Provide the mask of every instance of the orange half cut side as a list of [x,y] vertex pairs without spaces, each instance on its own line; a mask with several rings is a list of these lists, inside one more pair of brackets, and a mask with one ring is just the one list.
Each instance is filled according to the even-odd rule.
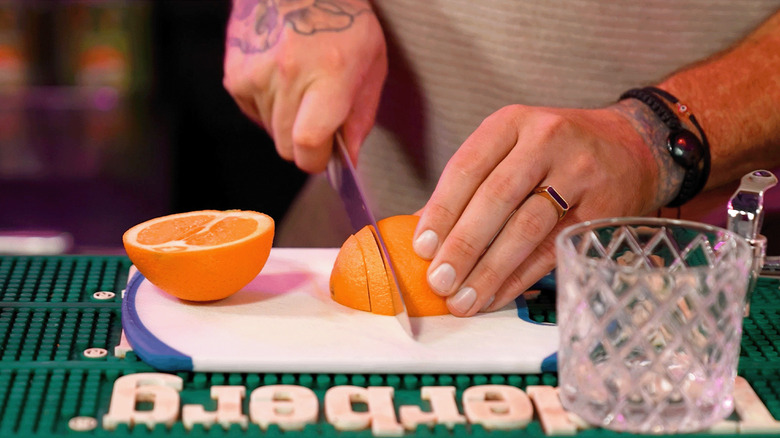
[[224,298],[238,291],[256,277],[266,263],[273,243],[274,220],[266,215],[258,212],[235,210],[225,211],[205,210],[170,215],[152,219],[130,228],[123,236],[123,242],[129,258],[142,274],[153,284],[178,298],[194,301],[210,301]]

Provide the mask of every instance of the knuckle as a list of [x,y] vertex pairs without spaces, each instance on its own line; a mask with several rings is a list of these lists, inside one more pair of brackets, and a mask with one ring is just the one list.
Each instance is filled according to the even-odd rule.
[[317,161],[310,159],[300,159],[296,155],[296,165],[303,171],[310,174],[317,173],[323,171],[325,167],[325,163]]
[[481,185],[479,189],[482,193],[484,197],[499,208],[510,206],[514,209],[520,201],[521,197],[518,193],[516,180],[514,175],[504,173],[492,172],[489,176],[485,184]]
[[543,139],[548,141],[555,138],[560,135],[568,133],[571,128],[571,124],[568,119],[559,114],[549,112],[545,112],[538,115],[537,118],[538,131],[541,135]]
[[452,233],[447,239],[451,242],[453,251],[455,252],[457,258],[466,257],[464,258],[473,259],[481,255],[483,249],[477,245],[475,236],[463,233]]
[[458,216],[458,214],[446,206],[437,202],[433,201],[425,206],[426,216],[430,218],[428,222],[436,224],[443,224],[441,223],[451,224],[455,222]]
[[506,279],[502,285],[501,288],[502,291],[506,291],[505,293],[510,296],[514,297],[518,295],[530,287],[532,283],[527,283],[522,277],[518,270],[514,270]]
[[224,88],[231,96],[236,97],[249,94],[249,89],[251,88],[245,79],[239,76],[233,74],[225,73],[222,79],[222,84]]
[[[521,214],[518,214],[513,227],[508,227],[507,231],[513,241],[528,242],[537,242],[548,233],[550,227],[547,220],[537,211],[525,211]],[[554,207],[550,206],[551,210]]]
[[280,142],[276,142],[276,150],[279,156],[286,161],[293,162],[295,157],[292,148],[285,146],[281,145]]
[[480,266],[477,275],[479,282],[485,286],[477,289],[480,290],[486,290],[488,289],[492,291],[498,287],[503,283],[505,278],[505,274],[503,274],[492,266],[485,264],[484,266]]
[[223,87],[231,96],[235,96],[236,89],[235,82],[235,81],[232,76],[231,76],[227,74],[223,75],[222,83]]
[[292,133],[292,141],[295,146],[296,147],[306,151],[310,151],[315,150],[323,146],[327,137],[327,134],[310,129]]
[[556,233],[553,233],[546,239],[539,244],[536,249],[536,253],[540,259],[549,261],[548,262],[550,270],[554,267],[556,258],[555,245],[555,239]]
[[499,109],[489,116],[486,120],[490,120],[491,122],[496,121],[500,122],[508,118],[511,119],[515,118],[521,115],[525,112],[527,107],[523,105],[517,104],[513,104],[511,105],[507,105]]
[[[348,58],[344,50],[334,45],[333,46],[323,47],[317,57],[320,68],[331,71],[342,71],[346,69],[348,64]],[[305,57],[309,55],[304,52]]]
[[462,148],[455,153],[447,164],[444,173],[449,174],[454,173],[458,181],[472,179],[477,172],[480,166],[479,151],[469,148]]
[[345,69],[347,65],[347,58],[344,52],[336,47],[332,46],[322,52],[321,58],[323,63],[326,68],[332,71],[341,71]]
[[593,154],[581,154],[573,165],[572,171],[576,174],[585,175],[592,175],[596,178],[602,179],[605,173],[598,160]]
[[479,127],[480,130],[484,130],[488,132],[494,131],[498,129],[504,129],[508,124],[513,125],[518,120],[524,117],[527,107],[519,104],[515,104],[502,107],[489,115],[483,120]]
[[[515,269],[506,278],[498,289],[496,301],[503,305],[529,289],[541,276],[538,269],[525,269],[524,265]],[[555,266],[554,239],[546,239],[535,250],[532,255],[533,259],[542,261],[543,272],[550,272]]]
[[301,64],[298,55],[294,51],[288,50],[277,50],[274,56],[274,60],[277,72],[280,78],[292,78],[297,76],[301,70]]
[[573,139],[577,139],[588,138],[582,134],[582,130],[578,123],[573,119],[567,115],[553,110],[543,109],[533,113],[526,125],[533,126],[533,130],[540,145],[561,146],[557,143],[561,140],[566,141]]

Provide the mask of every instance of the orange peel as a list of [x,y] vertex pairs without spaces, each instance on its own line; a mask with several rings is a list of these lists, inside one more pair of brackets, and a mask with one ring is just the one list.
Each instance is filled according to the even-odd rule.
[[[334,264],[330,280],[331,295],[334,301],[346,306],[383,315],[394,315],[393,296],[386,268],[375,237],[371,228],[367,226],[348,238],[342,246]],[[427,283],[427,272],[430,262],[417,256],[412,247],[413,235],[420,217],[412,215],[397,215],[380,220],[377,225],[385,243],[396,274],[408,314],[413,317],[441,315],[449,313],[444,298],[434,293]],[[354,275],[362,278],[348,278]]]

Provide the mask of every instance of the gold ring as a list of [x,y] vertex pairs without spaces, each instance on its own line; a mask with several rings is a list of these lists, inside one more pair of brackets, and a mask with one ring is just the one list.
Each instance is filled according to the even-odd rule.
[[533,194],[541,195],[550,201],[557,211],[559,220],[565,216],[569,209],[569,205],[563,197],[551,186],[541,186],[533,189]]

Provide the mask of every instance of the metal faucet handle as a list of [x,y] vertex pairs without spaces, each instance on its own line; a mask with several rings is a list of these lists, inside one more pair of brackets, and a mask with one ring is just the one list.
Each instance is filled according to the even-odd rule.
[[728,214],[727,229],[749,240],[754,240],[760,235],[764,214],[763,208],[764,192],[777,184],[778,179],[772,172],[765,170],[757,170],[743,176],[739,187],[729,200],[728,207]]
[[740,185],[728,203],[728,212],[727,229],[745,238],[753,249],[751,271],[746,298],[744,312],[745,317],[749,315],[751,297],[766,261],[766,253],[767,241],[766,237],[760,234],[764,216],[764,192],[779,182],[773,173],[766,170],[756,170],[742,177]]

